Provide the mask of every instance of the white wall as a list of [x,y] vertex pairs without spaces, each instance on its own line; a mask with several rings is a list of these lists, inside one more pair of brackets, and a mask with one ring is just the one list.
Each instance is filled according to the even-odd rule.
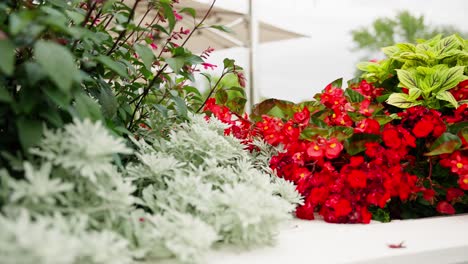
[[[350,31],[358,27],[368,25],[376,18],[384,16],[393,16],[398,10],[408,10],[415,14],[423,14],[428,22],[435,25],[440,24],[452,24],[468,32],[468,23],[466,17],[468,13],[468,0],[289,0],[285,1],[273,0],[254,0],[260,20],[293,31],[310,36],[309,38],[297,39],[266,44],[262,44],[258,55],[257,78],[261,96],[278,98],[295,101],[309,99],[331,81],[341,77],[352,78],[355,66],[359,58],[358,54],[351,52],[352,42]],[[247,52],[239,48],[216,52],[209,61],[221,65],[224,57],[234,58],[242,65],[247,67]],[[247,10],[246,0],[217,0],[216,6],[232,9],[243,12]],[[212,2],[207,0],[201,0],[205,2]]]

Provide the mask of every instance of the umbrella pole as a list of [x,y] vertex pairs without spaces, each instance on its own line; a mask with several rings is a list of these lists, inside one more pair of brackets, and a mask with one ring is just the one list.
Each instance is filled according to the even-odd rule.
[[255,74],[256,66],[256,59],[258,42],[259,38],[258,29],[258,21],[256,17],[254,5],[254,0],[249,0],[249,19],[248,23],[249,27],[249,60],[248,58],[249,64],[249,76],[248,93],[247,91],[248,99],[247,107],[246,111],[250,113],[252,109],[254,104],[258,103],[258,91],[256,91],[256,82],[255,84],[256,78]]

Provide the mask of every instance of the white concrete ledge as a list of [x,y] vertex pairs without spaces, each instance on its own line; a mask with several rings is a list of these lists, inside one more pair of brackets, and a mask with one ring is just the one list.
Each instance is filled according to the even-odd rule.
[[[321,220],[306,221],[298,220],[292,220],[278,236],[278,242],[276,246],[255,249],[248,251],[235,250],[226,248],[211,252],[206,258],[208,264],[275,264],[342,263],[363,263],[367,264],[376,263],[396,263],[400,264],[411,263],[437,264],[444,263],[468,263],[468,215],[457,215],[459,216],[438,217],[414,220],[394,221],[387,223],[373,222],[369,225],[335,224],[326,223]],[[389,244],[398,244],[403,242],[404,248],[390,248]]]

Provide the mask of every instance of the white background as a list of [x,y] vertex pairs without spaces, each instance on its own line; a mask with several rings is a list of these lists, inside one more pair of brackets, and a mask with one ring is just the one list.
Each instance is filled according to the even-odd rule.
[[[330,82],[341,77],[348,79],[352,78],[356,64],[361,56],[357,53],[352,52],[353,45],[350,31],[359,27],[370,25],[374,19],[387,16],[393,16],[400,10],[408,10],[415,15],[424,15],[427,22],[433,25],[450,24],[455,26],[468,33],[468,0],[281,0],[254,0],[258,16],[260,20],[282,28],[310,36],[306,38],[289,40],[261,45],[258,53],[257,78],[261,96],[279,98],[297,102],[301,100],[311,99],[313,95],[321,90]],[[208,61],[221,66],[223,58],[228,57],[235,59],[242,66],[247,67],[247,52],[241,48],[235,48],[216,52]],[[231,9],[242,12],[247,12],[247,0],[217,0],[216,6]],[[210,4],[211,0],[199,0]]]

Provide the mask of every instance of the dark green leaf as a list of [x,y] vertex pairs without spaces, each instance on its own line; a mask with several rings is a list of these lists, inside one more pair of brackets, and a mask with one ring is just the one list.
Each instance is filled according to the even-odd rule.
[[153,63],[155,57],[154,54],[151,49],[146,46],[139,44],[135,44],[134,48],[137,53],[142,60],[146,68],[146,69],[151,70],[151,67]]
[[10,34],[15,35],[16,35],[26,28],[30,22],[32,18],[31,13],[27,12],[24,12],[20,13],[12,13],[9,17],[9,30]]
[[53,109],[49,109],[46,111],[44,111],[39,114],[42,117],[56,127],[62,127],[63,125],[63,121],[58,111]]
[[179,115],[186,119],[188,118],[188,111],[187,106],[184,100],[181,98],[177,96],[173,96],[172,98],[175,104],[175,108]]
[[172,8],[168,3],[160,2],[160,4],[163,8],[164,16],[168,21],[169,22],[169,26],[170,32],[172,32],[174,28],[176,23],[176,19]]
[[182,57],[175,57],[171,58],[166,58],[165,60],[168,65],[173,69],[176,74],[180,72],[185,63],[185,59]]
[[79,93],[75,98],[75,106],[71,113],[73,113],[80,118],[83,119],[89,118],[90,120],[95,121],[102,120],[102,116],[100,108],[97,102],[92,99],[87,95],[83,93]]
[[2,39],[4,40],[0,40],[0,71],[1,71],[8,76],[12,75],[14,71],[15,61],[15,47],[13,43],[8,39]]
[[65,11],[68,17],[76,24],[80,24],[84,21],[85,17],[83,14],[75,11],[65,10],[67,11]]
[[376,101],[380,103],[382,103],[386,101],[390,96],[392,94],[384,94],[386,95],[378,96],[376,99]]
[[114,117],[117,112],[117,110],[119,105],[111,89],[107,88],[101,88],[98,98],[101,105],[101,109],[103,114],[105,118],[110,119]]
[[191,56],[186,57],[185,61],[190,64],[193,65],[199,64],[203,63],[203,59],[200,57],[195,55],[191,55]]
[[128,75],[126,69],[124,65],[120,63],[115,61],[111,58],[107,56],[101,55],[97,57],[96,56],[96,60],[100,62],[111,70],[123,77],[128,79]]
[[217,90],[215,95],[216,101],[218,104],[222,105],[226,104],[227,100],[228,100],[228,96],[227,92],[223,89],[219,89]]
[[17,125],[20,142],[22,146],[24,151],[28,151],[31,147],[37,144],[40,140],[42,135],[43,129],[42,123],[39,120],[29,119],[22,117],[16,121],[16,125]]
[[5,87],[0,82],[0,102],[4,102],[9,103],[13,101],[12,97],[11,96]]
[[350,102],[354,103],[358,103],[363,101],[364,100],[364,96],[358,92],[352,89],[348,88],[347,88],[345,92],[345,96],[347,96],[350,100]]
[[453,134],[449,133],[444,133],[438,138],[436,140],[432,145],[430,148],[430,152],[423,154],[426,156],[431,156],[443,154],[449,154],[453,152],[458,149],[461,145],[462,143],[459,137]]
[[80,74],[75,64],[73,56],[68,49],[55,43],[51,42],[42,41],[38,41],[35,46],[34,50],[34,54],[37,61],[53,82],[64,92],[69,92],[72,86],[74,80],[80,80]]
[[379,142],[381,138],[377,135],[367,134],[354,134],[353,136],[349,138],[344,141],[344,147],[348,154],[353,156],[357,154],[366,150],[365,144],[371,142]]
[[182,13],[186,13],[192,16],[192,18],[195,18],[196,16],[196,10],[193,8],[186,7],[182,9],[178,12]]
[[343,78],[340,78],[335,80],[331,83],[330,84],[331,86],[335,88],[342,88],[343,80]]
[[468,121],[463,121],[465,122],[460,122],[453,124],[448,127],[449,132],[453,134],[458,134],[459,132],[460,131],[465,128],[468,128]]
[[[271,110],[276,107],[278,109],[277,110],[281,111],[281,115],[276,114],[274,115],[278,117],[291,116],[295,113],[294,108],[295,104],[291,102],[283,100],[273,99],[267,99],[260,103],[253,106],[252,113],[250,116],[253,121],[260,121],[262,115],[272,114]],[[297,109],[300,110],[302,109]]]

